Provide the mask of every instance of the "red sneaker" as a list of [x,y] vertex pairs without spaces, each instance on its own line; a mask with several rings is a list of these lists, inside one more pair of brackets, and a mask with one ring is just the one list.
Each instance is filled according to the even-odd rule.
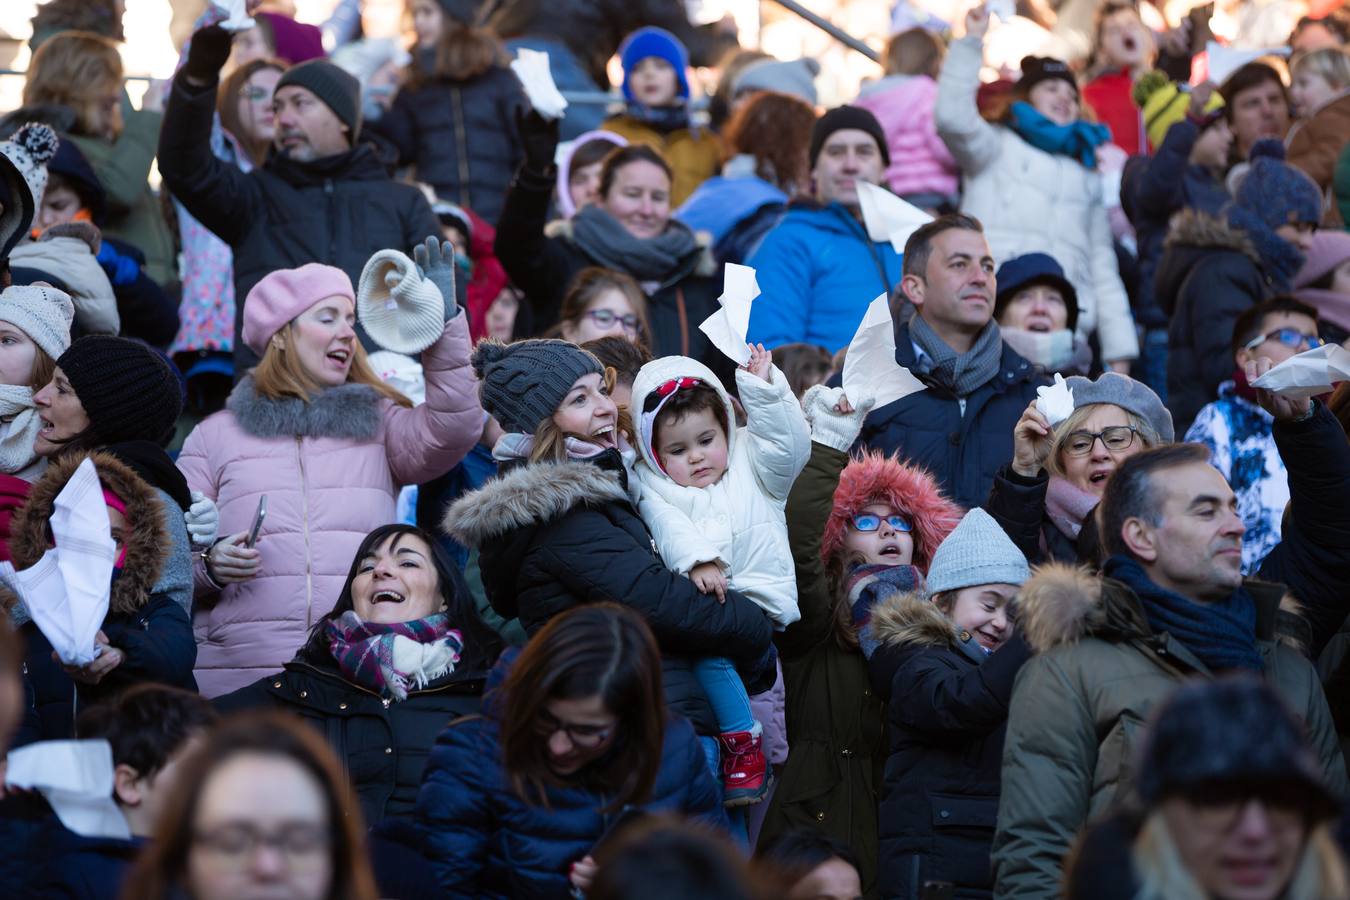
[[722,749],[721,769],[723,778],[724,805],[730,807],[752,805],[762,801],[772,783],[772,777],[762,747],[762,728],[757,723],[754,731],[722,733],[718,739]]

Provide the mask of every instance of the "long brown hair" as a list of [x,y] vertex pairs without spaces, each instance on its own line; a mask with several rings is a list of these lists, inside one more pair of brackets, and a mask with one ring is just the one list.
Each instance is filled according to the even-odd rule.
[[435,81],[466,81],[483,74],[495,66],[506,65],[507,55],[501,40],[490,30],[470,26],[454,20],[448,15],[443,15],[442,31],[434,49],[434,61],[430,67],[418,63],[416,51],[406,70],[408,89],[415,90]]
[[[289,353],[285,346],[270,341],[261,361],[253,372],[255,390],[261,395],[274,400],[290,397],[308,402],[323,389],[304,369],[296,354]],[[414,405],[406,396],[381,380],[371,367],[366,352],[358,340],[354,345],[347,383],[366,384],[400,406],[410,408]],[[294,328],[294,323],[288,323],[279,333],[289,335]]]
[[183,761],[174,790],[162,811],[155,834],[137,860],[124,883],[121,897],[125,900],[167,900],[178,895],[186,885],[189,857],[194,842],[196,818],[207,781],[227,763],[242,754],[284,758],[300,766],[320,784],[327,809],[333,872],[327,900],[375,900],[378,895],[368,859],[361,810],[351,802],[352,791],[341,764],[318,733],[291,716],[270,712],[242,714],[226,720],[208,734],[194,753]]
[[115,40],[94,33],[81,31],[65,31],[46,40],[34,54],[28,68],[22,99],[25,105],[53,104],[68,107],[76,114],[75,134],[103,137],[99,125],[101,118],[97,106],[113,92],[121,90],[124,70]]
[[288,67],[286,63],[277,59],[265,58],[251,61],[231,72],[222,82],[217,99],[217,111],[223,129],[235,138],[256,168],[264,162],[271,142],[258,140],[248,135],[239,114],[239,98],[249,79],[259,71],[272,70],[284,73]]
[[504,770],[515,793],[526,803],[547,806],[547,786],[563,784],[548,766],[546,739],[540,737],[539,722],[549,700],[597,697],[618,720],[607,755],[582,771],[590,787],[612,794],[607,810],[648,801],[662,760],[666,724],[660,655],[653,634],[639,615],[615,603],[597,603],[580,606],[554,617],[530,641],[516,659],[496,701],[503,712],[500,737]]
[[560,337],[563,323],[577,324],[593,302],[604,292],[612,289],[621,292],[632,308],[638,320],[638,343],[649,349],[651,335],[649,322],[647,297],[636,280],[626,273],[595,266],[583,269],[574,277],[563,298],[560,309],[556,336]]
[[734,114],[726,127],[725,136],[728,158],[738,154],[753,156],[757,176],[777,185],[789,194],[807,185],[809,168],[809,145],[816,118],[815,109],[799,98],[771,91],[758,93]]
[[[568,458],[565,440],[569,436],[558,427],[551,416],[541,420],[534,433],[534,442],[530,457],[530,462],[549,461],[561,461]],[[635,439],[635,431],[630,413],[626,408],[617,408],[616,430],[622,433],[630,443]],[[612,367],[606,367],[602,380],[607,392],[612,392],[618,380],[618,372]]]

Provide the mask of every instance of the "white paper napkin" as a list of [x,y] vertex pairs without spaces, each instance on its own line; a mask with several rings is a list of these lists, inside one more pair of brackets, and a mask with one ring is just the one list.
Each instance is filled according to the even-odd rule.
[[870,239],[874,241],[890,241],[897,253],[903,253],[906,242],[917,229],[933,219],[931,215],[902,199],[886,189],[870,183],[859,181],[856,185],[864,222]]
[[524,48],[519,48],[516,59],[511,61],[510,66],[520,81],[528,99],[534,109],[542,116],[549,119],[561,119],[568,105],[567,101],[558,90],[550,72],[548,53]]
[[1206,45],[1208,80],[1219,86],[1241,67],[1262,57],[1271,56],[1287,56],[1289,52],[1288,48],[1280,47],[1253,50],[1232,48],[1211,40]]
[[246,8],[246,0],[214,0],[214,5],[221,9],[227,14],[227,18],[218,24],[227,31],[238,32],[253,28],[256,24],[255,20],[247,15]]
[[883,293],[871,303],[846,352],[842,374],[842,387],[851,404],[856,407],[865,399],[873,398],[876,409],[911,394],[925,389],[925,385],[895,360],[896,350],[894,328],[887,295]]
[[1338,344],[1326,344],[1297,355],[1275,366],[1253,382],[1251,386],[1271,391],[1293,399],[1308,399],[1331,391],[1338,383],[1350,381],[1350,352]]
[[35,743],[9,751],[4,784],[18,789],[39,791],[48,802],[63,825],[72,832],[88,838],[102,837],[129,840],[131,836],[127,822],[112,797],[114,770],[111,748],[106,740],[72,740]]
[[725,267],[723,294],[719,298],[720,308],[700,324],[699,328],[716,348],[739,365],[744,366],[750,362],[750,354],[746,338],[752,302],[760,293],[753,268],[728,262]]
[[1068,418],[1075,409],[1072,389],[1068,387],[1062,374],[1055,372],[1053,385],[1037,387],[1036,409],[1044,415],[1052,427]]

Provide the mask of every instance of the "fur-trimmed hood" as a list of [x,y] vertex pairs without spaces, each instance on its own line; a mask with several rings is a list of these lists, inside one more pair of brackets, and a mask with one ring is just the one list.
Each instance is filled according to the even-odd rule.
[[912,523],[914,544],[913,562],[925,575],[935,550],[961,520],[964,511],[943,493],[935,480],[927,471],[876,451],[869,451],[851,460],[843,470],[834,494],[832,508],[825,525],[821,547],[821,556],[827,563],[842,546],[845,530],[851,517],[873,502],[887,502]]
[[[164,565],[164,555],[171,544],[165,526],[166,509],[155,490],[118,459],[107,453],[95,452],[87,455],[93,460],[101,484],[124,501],[129,529],[124,541],[125,559],[120,573],[112,584],[109,613],[133,614],[148,602]],[[81,453],[71,453],[53,460],[31,490],[26,501],[14,514],[9,542],[10,553],[16,568],[25,569],[35,565],[48,548],[47,526],[54,508],[54,500],[87,456]]]
[[1199,248],[1232,250],[1242,253],[1260,266],[1261,256],[1249,235],[1229,224],[1226,220],[1187,207],[1175,215],[1164,243],[1165,249],[1180,245]]
[[921,592],[908,592],[890,598],[873,608],[869,625],[873,638],[881,645],[897,647],[911,645],[921,647],[944,647],[959,643],[960,639],[956,625],[945,615]]
[[510,530],[558,518],[578,505],[628,502],[629,498],[621,482],[621,475],[591,463],[568,460],[559,462],[540,462],[520,465],[486,483],[481,489],[463,496],[448,509],[443,520],[443,528],[449,535],[467,546],[476,547]]
[[291,397],[272,399],[258,394],[252,375],[246,375],[230,394],[226,406],[235,417],[242,430],[253,436],[263,438],[288,437],[322,437],[363,441],[372,440],[378,432],[382,421],[381,394],[369,385],[350,383],[324,389],[307,402]]

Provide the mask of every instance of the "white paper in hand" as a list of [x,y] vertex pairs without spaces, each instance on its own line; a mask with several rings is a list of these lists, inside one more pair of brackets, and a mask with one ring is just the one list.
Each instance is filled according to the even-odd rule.
[[256,24],[255,20],[247,15],[246,6],[246,0],[214,0],[214,5],[226,13],[227,18],[218,24],[227,31],[238,32],[253,28]]
[[524,48],[520,48],[515,59],[510,62],[510,66],[520,81],[531,106],[543,117],[549,119],[561,119],[568,105],[567,101],[558,90],[551,74],[548,53]]
[[869,238],[874,241],[890,241],[897,253],[903,253],[905,244],[914,231],[934,218],[886,189],[870,183],[861,181],[856,183],[861,210]]
[[131,836],[126,820],[112,799],[114,772],[111,748],[106,740],[41,741],[9,751],[4,783],[13,788],[39,791],[51,806],[62,824],[69,830],[86,838],[114,838],[129,840]]
[[1047,420],[1052,427],[1068,418],[1075,410],[1072,388],[1068,387],[1062,374],[1055,372],[1053,385],[1037,387],[1036,408]]
[[1219,86],[1241,67],[1262,57],[1271,56],[1286,56],[1289,52],[1288,48],[1276,47],[1255,50],[1231,48],[1212,40],[1206,43],[1207,79]]
[[86,458],[55,499],[50,524],[55,543],[33,567],[17,572],[9,562],[0,563],[0,578],[10,585],[24,602],[32,618],[64,664],[77,666],[89,664],[98,656],[94,640],[108,612],[112,572],[116,547],[112,538],[106,504],[93,462]]
[[717,349],[741,366],[749,364],[750,354],[746,338],[752,302],[760,293],[753,268],[731,263],[725,265],[724,292],[719,298],[720,308],[700,324],[699,328]]
[[1350,352],[1337,344],[1326,344],[1297,355],[1275,366],[1252,383],[1253,387],[1270,391],[1295,400],[1304,400],[1332,391],[1337,384],[1350,380]]
[[986,5],[986,10],[991,17],[997,18],[1003,22],[1008,22],[1012,20],[1015,14],[1015,5],[1012,0],[987,0]]
[[925,389],[925,385],[897,362],[894,329],[887,294],[882,294],[871,303],[846,352],[842,375],[842,387],[850,403],[855,407],[868,398],[875,400],[875,408],[879,408],[911,394]]

